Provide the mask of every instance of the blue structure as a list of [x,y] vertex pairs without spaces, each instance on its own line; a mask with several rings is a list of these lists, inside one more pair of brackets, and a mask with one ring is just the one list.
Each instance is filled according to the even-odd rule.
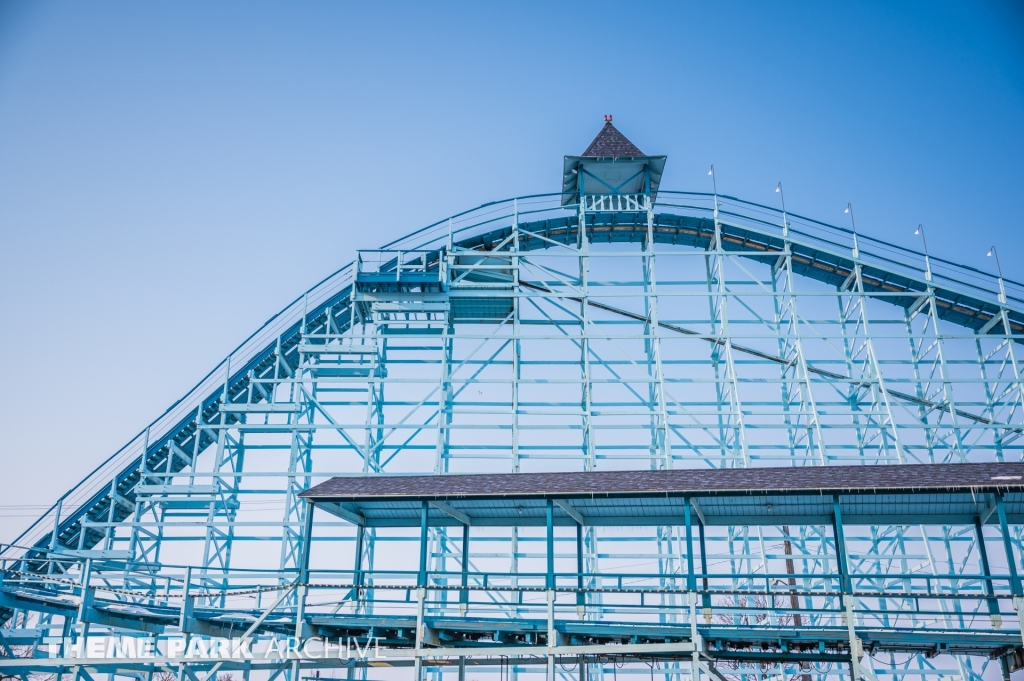
[[[96,674],[201,681],[224,672],[251,678],[334,676],[383,679],[398,675],[483,675],[735,677],[994,680],[1022,664],[1019,490],[1024,389],[1016,356],[1024,327],[1024,285],[775,208],[711,192],[676,192],[659,187],[666,158],[644,155],[608,121],[585,153],[565,158],[562,192],[488,204],[430,225],[376,251],[365,251],[271,319],[165,413],[66,495],[2,553],[0,670],[16,675],[64,673],[96,681]],[[751,475],[762,482],[724,503],[673,476],[678,504],[652,510],[650,490],[635,490],[598,510],[576,502],[580,491],[533,490],[530,500],[506,493],[500,523],[482,490],[468,503],[420,490],[383,516],[388,486],[367,497],[318,494],[315,486],[469,480],[485,472],[507,481],[609,479],[637,475]],[[328,636],[346,655],[209,658],[211,642],[247,638],[261,651],[286,637]],[[846,506],[849,479],[896,469],[898,476],[934,475],[927,494],[894,482],[905,496],[863,512]],[[767,494],[777,484],[825,471],[812,492],[825,501],[804,514]],[[83,658],[92,639],[101,654]],[[741,513],[747,495],[761,500]]]

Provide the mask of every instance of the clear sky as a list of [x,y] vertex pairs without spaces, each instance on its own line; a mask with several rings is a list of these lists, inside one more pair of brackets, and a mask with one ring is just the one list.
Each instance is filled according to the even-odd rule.
[[853,201],[860,231],[916,248],[915,225],[925,223],[932,253],[978,267],[993,267],[985,252],[995,242],[1007,275],[1024,281],[1024,4],[1019,2],[667,3],[43,2],[0,1],[0,354],[4,366],[0,405],[0,539],[12,538],[39,506],[47,505],[176,400],[243,338],[307,287],[352,259],[357,248],[374,247],[454,212],[494,199],[560,189],[561,155],[581,153],[611,112],[617,126],[645,153],[669,155],[663,188],[708,190],[707,167],[715,163],[720,192],[773,204],[775,182],[784,181],[788,209],[845,225],[844,206]]

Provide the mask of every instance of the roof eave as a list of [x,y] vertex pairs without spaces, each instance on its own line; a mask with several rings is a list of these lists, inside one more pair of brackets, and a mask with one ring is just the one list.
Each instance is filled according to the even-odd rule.
[[652,202],[656,200],[656,196],[667,160],[667,156],[662,155],[658,156],[629,156],[615,157],[565,156],[563,164],[563,183],[561,205],[568,206],[577,203],[577,175],[574,171],[584,162],[630,162],[643,161],[647,163],[650,171]]

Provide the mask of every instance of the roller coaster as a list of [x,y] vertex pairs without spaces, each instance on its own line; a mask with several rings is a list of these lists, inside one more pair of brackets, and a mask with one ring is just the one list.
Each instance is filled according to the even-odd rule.
[[780,183],[777,208],[717,193],[661,189],[666,157],[644,155],[608,121],[583,155],[564,157],[562,191],[489,203],[432,224],[356,259],[298,297],[237,347],[197,385],[66,494],[0,553],[0,675],[23,679],[186,681],[433,678],[617,679],[618,674],[707,681],[1007,679],[1023,665],[1021,559],[1024,518],[1024,387],[1016,354],[1024,337],[1024,284],[840,227],[786,211]]

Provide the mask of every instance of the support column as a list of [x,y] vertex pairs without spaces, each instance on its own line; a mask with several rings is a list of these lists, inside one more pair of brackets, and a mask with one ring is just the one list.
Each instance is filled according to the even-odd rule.
[[[994,586],[991,580],[991,574],[989,561],[981,521],[977,515],[974,519],[974,525],[981,567],[985,577],[984,586],[985,593],[989,596],[994,596]],[[1000,610],[997,599],[991,597],[987,602],[993,628],[997,629],[1001,628],[1001,619]]]
[[424,629],[424,611],[427,581],[428,529],[428,520],[429,506],[427,501],[423,501],[421,507],[421,515],[419,568],[417,576],[417,615],[415,641],[415,648],[417,655],[414,662],[414,681],[422,681],[422,659],[418,654],[422,648]]
[[1024,605],[1021,584],[1016,564],[1016,559],[1008,524],[1002,494],[1000,493],[995,496],[996,507],[1000,524],[1000,528],[1006,554],[1008,568],[1010,576],[1010,583],[1014,608],[1017,613],[1022,635],[1024,641]]
[[694,571],[695,565],[692,526],[692,513],[690,499],[684,497],[684,510],[687,563],[687,576],[686,580],[687,588],[687,602],[689,614],[691,633],[691,643],[693,647],[691,658],[691,681],[699,681],[700,670],[699,663],[700,638],[697,629],[696,611],[697,597],[696,591],[697,583]]
[[[580,305],[579,319],[580,323],[580,333],[579,346],[581,353],[581,409],[583,416],[582,429],[582,441],[585,470],[594,470],[596,463],[596,451],[593,437],[592,416],[593,389],[591,378],[589,335],[590,318],[588,301],[589,291],[589,240],[586,230],[585,205],[581,189],[579,209],[578,250]],[[584,181],[580,174],[580,183]]]
[[300,584],[304,585],[308,583],[309,564],[311,551],[311,538],[313,521],[315,506],[311,503],[307,503],[307,509],[305,514],[301,539],[302,543],[299,556],[299,576]]
[[701,572],[703,575],[703,584],[702,605],[704,612],[704,619],[706,624],[710,625],[712,617],[710,591],[709,593],[707,556],[705,534],[705,529],[703,523],[698,523],[698,532],[700,552]]
[[428,519],[429,507],[428,502],[423,501],[421,507],[421,520],[420,533],[419,556],[419,565],[417,579],[417,586],[421,588],[425,587],[427,583],[428,532]]
[[[719,205],[717,192],[714,199],[714,237],[705,259],[710,309],[710,333],[718,338],[712,345],[711,359],[715,374],[716,396],[718,412],[720,446],[723,457],[739,458],[739,462],[727,464],[731,467],[749,467],[750,461],[745,430],[745,424],[729,326],[728,303],[730,293],[726,279],[725,264],[727,257],[722,245],[721,225],[718,212]],[[724,362],[725,378],[721,377],[719,368]]]
[[[301,538],[301,543],[299,557],[298,586],[296,591],[297,605],[295,631],[295,637],[301,644],[306,629],[304,619],[304,614],[309,578],[309,564],[311,548],[311,536],[315,506],[311,502],[307,502]],[[300,659],[295,659],[292,664],[291,681],[299,681],[300,665]]]
[[[898,463],[903,464],[907,463],[907,457],[894,416],[890,398],[874,346],[873,335],[870,330],[869,317],[866,307],[866,300],[871,297],[864,290],[861,264],[855,264],[852,272],[847,281],[852,287],[854,295],[851,299],[851,305],[847,309],[851,312],[856,309],[859,322],[856,326],[862,335],[861,350],[865,352],[864,363],[870,370],[868,375],[860,377],[862,381],[867,381],[871,386],[872,411],[885,413],[884,419],[878,428],[882,437],[882,456],[888,458],[887,442],[890,438],[896,450]],[[846,319],[853,314],[844,317],[841,327],[845,335]],[[852,379],[852,363],[848,360]]]
[[[981,567],[985,578],[983,586],[986,594],[990,596],[994,596],[994,586],[991,580],[990,566],[980,517],[975,516],[974,525]],[[987,604],[993,629],[1000,630],[1002,622],[998,600],[994,598],[989,598]],[[1000,657],[999,662],[1003,681],[1010,681],[1009,667],[1005,657]]]
[[[193,614],[194,601],[190,594],[192,578],[192,566],[187,566],[185,572],[184,581],[182,585],[181,610],[179,616],[179,628],[184,635],[184,649],[187,650],[191,637],[191,628],[189,621]],[[178,681],[183,681],[187,678],[185,674],[185,663],[183,662],[178,664],[178,670],[177,677]],[[85,650],[86,641],[84,637],[88,624],[83,625],[83,650]],[[83,599],[86,594],[83,588]],[[78,681],[79,677],[77,675],[75,681]]]
[[689,498],[684,498],[684,505],[685,530],[687,553],[687,591],[691,593],[695,592],[697,588],[696,577],[694,573],[694,557],[692,527],[692,515],[690,502]]
[[1011,591],[1014,597],[1019,597],[1023,595],[1021,587],[1021,582],[1017,570],[1015,554],[1013,550],[1011,537],[1008,525],[1002,494],[997,494],[995,498],[996,508],[1000,524],[1001,534],[1006,555],[1008,568],[1010,576],[1010,585]]
[[362,525],[356,526],[356,539],[353,575],[353,581],[354,587],[352,596],[353,600],[353,607],[356,612],[359,611],[362,599],[361,589],[363,580],[363,573],[362,569],[365,535],[365,529]]
[[554,570],[554,544],[553,521],[553,501],[549,498],[546,502],[546,589],[550,591],[554,589],[555,585]]
[[691,650],[691,681],[700,681],[700,661],[699,659],[700,651],[703,647],[702,640],[697,628],[697,622],[696,607],[697,601],[696,594],[691,591],[687,593],[687,601],[690,623],[692,652]]
[[554,624],[555,583],[554,564],[553,499],[547,499],[546,504],[546,584],[547,606],[547,643],[549,651],[547,658],[547,681],[554,681],[554,649],[556,642],[556,634]]
[[584,551],[583,528],[582,524],[577,524],[576,529],[576,547],[577,569],[577,595],[576,599],[578,616],[582,619],[585,614],[586,596],[584,592]]
[[[469,595],[468,588],[469,554],[470,525],[463,525],[462,548],[462,564],[460,601],[460,614],[465,616],[468,610]],[[464,658],[460,658],[460,679],[464,678]]]
[[[522,339],[520,325],[520,303],[521,299],[517,296],[512,296],[513,312],[512,325],[513,331],[511,417],[512,455],[512,472],[519,472],[519,383],[521,379],[521,361]],[[517,199],[513,199],[512,241],[511,246],[513,255],[511,259],[514,290],[519,290],[520,286],[519,275],[520,260],[519,255],[518,206]]]
[[850,651],[850,668],[852,681],[858,681],[861,677],[859,670],[859,641],[856,635],[855,627],[853,590],[849,572],[839,496],[833,495],[833,532],[836,549],[836,559],[840,576],[841,606],[843,610],[843,618],[847,626]]

